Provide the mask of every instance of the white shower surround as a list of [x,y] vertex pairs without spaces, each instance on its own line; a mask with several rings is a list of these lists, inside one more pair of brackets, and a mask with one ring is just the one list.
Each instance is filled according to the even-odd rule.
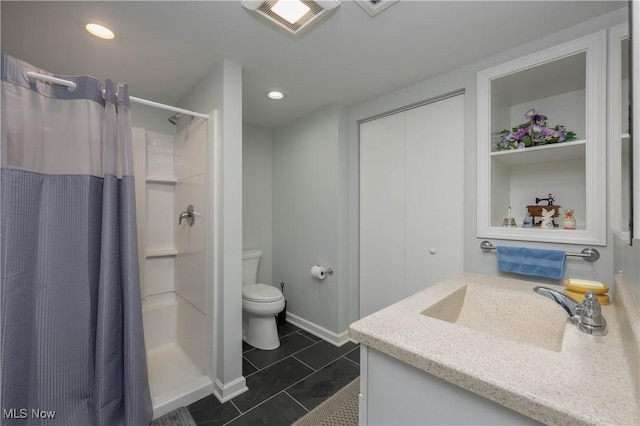
[[[137,172],[138,181],[146,178],[146,184],[139,186],[145,190],[139,197],[140,243],[145,250],[141,259],[143,282],[143,313],[150,385],[155,418],[175,409],[189,404],[211,393],[213,389],[212,366],[212,310],[209,302],[212,291],[209,287],[207,234],[210,224],[208,188],[209,152],[208,121],[195,118],[186,129],[180,129],[176,136],[135,129],[137,164],[143,167],[144,172]],[[177,214],[193,203],[198,214],[193,226],[177,224]]]

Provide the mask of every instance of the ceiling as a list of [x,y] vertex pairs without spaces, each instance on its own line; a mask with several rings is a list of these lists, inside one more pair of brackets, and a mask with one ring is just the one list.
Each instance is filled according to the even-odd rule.
[[[277,127],[328,105],[337,103],[349,106],[437,75],[627,5],[625,1],[400,1],[373,18],[354,2],[344,0],[330,17],[298,38],[291,37],[255,18],[236,1],[129,1],[51,2],[1,1],[1,50],[58,75],[85,74],[129,83],[131,95],[174,105],[217,63],[225,58],[241,65],[243,70],[243,121],[267,127]],[[108,42],[91,37],[78,22],[88,17],[113,25],[122,36],[116,42]],[[271,89],[283,90],[287,97],[281,101],[269,101],[264,94]]]

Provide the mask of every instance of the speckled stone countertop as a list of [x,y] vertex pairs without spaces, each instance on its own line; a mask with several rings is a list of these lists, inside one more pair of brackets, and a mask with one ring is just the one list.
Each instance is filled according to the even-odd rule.
[[[556,350],[520,342],[515,339],[477,330],[423,314],[425,310],[465,286],[484,286],[532,293],[540,298],[540,304],[550,303],[563,313],[562,308],[543,296],[535,294],[532,290],[537,284],[526,281],[467,273],[454,276],[350,325],[349,336],[361,343],[426,372],[546,424],[555,425],[640,425],[639,378],[638,364],[640,331],[638,309],[624,285],[620,285],[617,275],[614,303],[601,308],[610,328],[607,336],[593,336],[582,333],[564,316],[566,327]],[[499,298],[485,301],[498,310]],[[556,316],[543,318],[546,321],[557,321]],[[513,320],[513,327],[521,327],[521,322]]]

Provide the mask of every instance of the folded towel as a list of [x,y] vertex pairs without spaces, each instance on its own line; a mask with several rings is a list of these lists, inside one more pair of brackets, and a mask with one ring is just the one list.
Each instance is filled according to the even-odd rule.
[[503,272],[508,272],[526,275],[543,277],[555,279],[560,279],[563,277],[565,256],[565,252],[558,250],[532,249],[530,248],[497,246],[497,255],[498,269]]

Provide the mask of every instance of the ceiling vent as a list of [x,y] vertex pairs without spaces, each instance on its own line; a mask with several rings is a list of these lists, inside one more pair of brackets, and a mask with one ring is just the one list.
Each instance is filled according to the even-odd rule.
[[[337,8],[341,3],[337,0],[312,1],[310,0],[242,0],[242,6],[251,11],[272,24],[276,24],[277,28],[285,30],[288,34],[297,36],[328,16],[331,10]],[[283,5],[285,10],[290,9],[295,9],[293,16],[289,16],[279,11]]]
[[356,0],[356,3],[360,6],[372,17],[378,14],[392,5],[399,0]]

